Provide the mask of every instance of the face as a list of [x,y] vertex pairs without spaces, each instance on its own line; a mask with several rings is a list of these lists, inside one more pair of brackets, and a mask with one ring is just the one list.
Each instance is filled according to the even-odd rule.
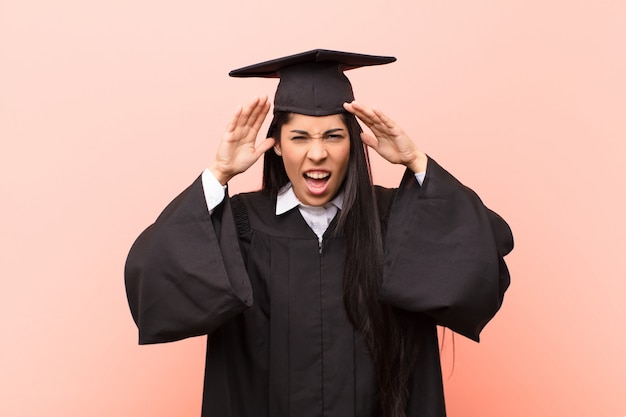
[[275,150],[282,155],[286,172],[292,184],[295,194],[303,204],[313,206],[321,206],[333,199],[340,189],[347,172],[350,148],[350,140],[347,128],[340,115],[334,115],[315,117],[298,114],[293,114],[289,122],[282,126],[280,143],[275,144]]

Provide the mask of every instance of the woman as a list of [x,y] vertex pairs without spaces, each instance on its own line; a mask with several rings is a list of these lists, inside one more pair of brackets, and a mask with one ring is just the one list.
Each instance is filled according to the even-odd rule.
[[[445,416],[436,327],[438,323],[477,341],[481,330],[499,308],[510,278],[502,257],[512,249],[512,236],[506,223],[482,204],[478,197],[420,151],[404,132],[381,112],[355,102],[350,83],[342,72],[356,67],[393,62],[393,58],[316,50],[232,71],[233,76],[280,76],[274,104],[274,117],[266,139],[256,144],[256,136],[270,108],[267,98],[257,98],[236,112],[220,144],[214,164],[168,206],[155,223],[140,236],[130,252],[126,268],[126,281],[130,307],[140,332],[140,343],[156,343],[209,334],[202,416]],[[392,163],[406,165],[407,171],[397,191],[372,187],[365,144]],[[247,170],[264,153],[264,190],[225,198],[224,188],[232,177]],[[362,134],[356,117],[369,127],[374,135]]]

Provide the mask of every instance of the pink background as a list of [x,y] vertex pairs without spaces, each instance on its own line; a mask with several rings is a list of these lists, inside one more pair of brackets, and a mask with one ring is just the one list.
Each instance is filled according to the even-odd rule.
[[[481,195],[485,203],[503,215],[514,229],[517,247],[507,259],[514,279],[501,312],[485,330],[479,345],[457,336],[454,373],[450,343],[443,350],[449,415],[453,417],[625,416],[626,330],[624,239],[626,203],[623,161],[626,149],[626,2],[617,0],[384,1],[232,1],[77,0],[0,0],[0,179],[2,203],[0,221],[1,292],[0,416],[199,416],[204,350],[204,338],[164,345],[139,347],[125,297],[122,272],[126,254],[135,237],[212,159],[218,139],[235,106],[259,94],[273,95],[276,81],[228,79],[229,69],[317,47],[398,56],[398,63],[350,72],[359,100],[382,108],[407,130],[419,146]],[[376,182],[395,186],[402,171],[375,159]],[[260,167],[232,182],[232,191],[243,191],[258,187]]]

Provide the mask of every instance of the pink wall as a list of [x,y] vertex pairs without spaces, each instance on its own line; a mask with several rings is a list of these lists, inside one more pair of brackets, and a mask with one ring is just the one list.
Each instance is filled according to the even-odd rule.
[[[626,323],[624,241],[626,231],[623,164],[626,135],[626,7],[624,0],[438,1],[316,1],[303,6],[294,1],[191,1],[117,0],[93,2],[65,0],[0,0],[0,81],[1,289],[0,416],[199,416],[204,339],[140,348],[125,299],[121,270],[133,238],[211,161],[218,139],[234,107],[257,94],[273,94],[275,81],[228,79],[228,70],[258,61],[318,47],[398,56],[397,64],[354,71],[350,75],[360,100],[381,107],[404,127],[425,151],[473,188],[511,223],[518,247],[508,259],[514,280],[502,311],[487,328],[479,345],[457,336],[455,371],[446,383],[450,417],[626,416],[624,393]],[[402,172],[376,161],[375,176],[384,185],[396,185]],[[231,184],[234,191],[256,188],[259,177],[252,172]],[[444,349],[446,376],[451,371],[451,351]]]

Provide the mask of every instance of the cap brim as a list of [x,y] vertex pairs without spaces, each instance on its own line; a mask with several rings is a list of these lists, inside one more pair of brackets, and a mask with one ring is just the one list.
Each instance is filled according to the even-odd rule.
[[387,64],[396,61],[396,57],[386,56],[379,56],[354,53],[321,49],[313,50],[284,57],[267,61],[237,69],[231,71],[229,75],[233,77],[253,77],[276,78],[280,77],[280,70],[285,67],[303,63],[324,62],[338,62],[340,70],[344,71],[366,66]]

